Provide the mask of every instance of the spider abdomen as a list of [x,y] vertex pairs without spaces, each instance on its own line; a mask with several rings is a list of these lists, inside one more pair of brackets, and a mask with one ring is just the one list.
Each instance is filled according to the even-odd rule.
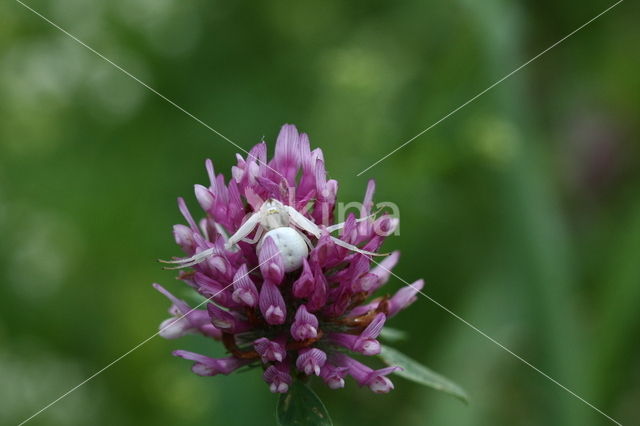
[[[306,243],[298,231],[293,228],[284,226],[273,229],[267,232],[264,236],[262,240],[271,237],[282,256],[285,272],[291,272],[301,267],[304,259],[308,256],[308,248]],[[261,250],[259,246],[257,250]]]

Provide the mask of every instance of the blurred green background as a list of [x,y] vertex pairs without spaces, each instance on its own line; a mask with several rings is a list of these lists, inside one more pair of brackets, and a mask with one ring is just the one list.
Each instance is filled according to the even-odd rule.
[[[403,1],[246,2],[154,0],[32,0],[28,4],[246,149],[264,137],[272,144],[282,123],[295,123],[324,152],[330,176],[340,181],[340,201],[361,201],[368,177],[378,180],[377,200],[395,201],[401,208],[401,235],[387,241],[386,247],[403,251],[397,274],[409,281],[425,277],[426,293],[625,425],[640,423],[640,197],[640,77],[640,6],[628,0],[362,176],[355,174],[612,4],[604,1]],[[177,254],[170,227],[181,220],[174,199],[183,194],[195,212],[192,184],[206,182],[204,159],[211,156],[218,170],[228,174],[238,150],[16,2],[0,2],[0,424],[16,424],[155,332],[169,305],[149,284],[157,280],[175,291],[182,287],[154,261]],[[338,392],[316,386],[338,425],[601,425],[613,423],[431,302],[423,298],[389,324],[411,334],[398,348],[462,385],[470,394],[471,405],[397,378],[394,393],[377,396],[352,384]],[[188,363],[169,354],[178,347],[216,355],[223,352],[198,337],[174,341],[155,338],[31,421],[35,425],[253,425],[273,423],[276,400],[255,371],[226,377],[200,378],[190,373]]]

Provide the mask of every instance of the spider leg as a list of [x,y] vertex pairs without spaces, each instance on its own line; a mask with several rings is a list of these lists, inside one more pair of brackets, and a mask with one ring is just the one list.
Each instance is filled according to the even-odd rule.
[[240,241],[246,242],[250,244],[254,244],[258,242],[262,236],[264,232],[264,228],[260,225],[257,229],[255,234],[253,238],[244,238]]
[[205,240],[209,240],[209,236],[207,228],[207,221],[204,217],[199,223],[200,230],[205,239]]
[[206,260],[208,256],[204,256],[202,257],[194,260],[177,266],[168,267],[164,267],[163,269],[168,270],[173,270],[186,268],[200,263]]
[[229,236],[227,232],[221,225],[216,222],[215,224],[215,228],[218,233],[222,236],[225,242],[226,242],[229,240]]
[[348,243],[335,237],[331,236],[332,241],[337,245],[355,252],[362,254],[373,256],[386,256],[390,254],[388,253],[376,253],[364,250],[361,249],[354,245]]
[[211,255],[217,250],[214,246],[210,248],[202,251],[188,258],[173,260],[169,261],[165,260],[158,260],[162,263],[173,264],[179,264],[179,266],[172,268],[166,268],[169,269],[177,269],[193,265],[201,262]]
[[238,242],[250,234],[260,221],[261,216],[260,212],[256,212],[248,218],[240,227],[228,240],[225,245],[225,248],[229,249]]
[[321,234],[321,229],[314,223],[308,219],[294,208],[290,206],[283,206],[285,210],[288,214],[291,222],[298,227],[303,230],[311,234],[316,238],[320,238]]
[[314,246],[313,246],[311,241],[310,240],[304,233],[300,232],[297,233],[303,238],[309,249],[309,251],[313,250]]
[[[346,223],[347,222],[344,222],[336,224],[326,227],[327,232],[331,233],[337,230],[343,229]],[[374,218],[377,212],[362,218],[356,219],[356,223],[358,223],[369,219]]]

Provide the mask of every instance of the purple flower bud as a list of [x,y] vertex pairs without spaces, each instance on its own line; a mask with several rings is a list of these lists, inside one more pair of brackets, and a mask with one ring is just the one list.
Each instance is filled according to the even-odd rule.
[[195,362],[191,370],[196,374],[202,376],[213,376],[219,374],[226,375],[247,364],[249,361],[240,359],[233,357],[215,359],[206,356],[191,352],[182,350],[175,350],[172,355],[193,361]]
[[228,294],[224,290],[224,285],[204,274],[200,272],[196,272],[193,277],[193,280],[197,286],[200,294],[209,299],[212,299],[222,305],[227,306],[229,302]]
[[359,344],[355,346],[353,350],[367,356],[371,356],[379,354],[381,351],[381,347],[379,342],[375,339],[367,339],[358,342]]
[[374,268],[367,274],[360,279],[363,281],[357,284],[361,289],[361,291],[370,292],[374,292],[388,281],[391,274],[391,271],[398,261],[399,257],[399,252],[395,251],[385,258]]
[[421,291],[424,285],[424,281],[421,279],[409,285],[404,287],[397,291],[395,295],[390,299],[388,303],[389,309],[389,317],[396,315],[400,311],[406,308],[416,300],[416,294]]
[[[345,277],[352,282],[352,288],[353,292],[363,292],[368,291],[362,287],[362,283],[361,278],[368,273],[370,265],[370,259],[366,256],[362,255],[358,255],[351,263],[348,269],[343,270],[343,274],[339,277],[341,281],[345,280]],[[364,281],[366,284],[366,279]]]
[[245,169],[246,165],[243,165],[243,167],[236,166],[232,166],[231,172],[233,178],[236,182],[240,183],[245,175]]
[[376,339],[380,333],[384,325],[386,318],[385,313],[379,313],[363,331],[354,343],[353,348],[354,351],[359,352],[365,355],[375,355],[379,354],[381,349],[379,343]]
[[352,299],[353,293],[349,289],[344,286],[339,287],[331,289],[328,298],[334,301],[333,303],[326,305],[323,309],[323,313],[331,317],[338,317],[344,314],[348,307],[352,303]]
[[207,310],[211,319],[213,325],[224,332],[233,334],[247,331],[252,328],[250,324],[237,318],[231,313],[220,308],[213,303],[209,303],[207,306]]
[[263,240],[259,253],[260,268],[263,276],[268,280],[276,284],[280,284],[283,280],[285,271],[282,256],[272,238],[268,237]]
[[382,236],[384,237],[389,236],[394,233],[397,229],[399,225],[399,219],[388,215],[386,215],[376,220],[373,226],[376,235]]
[[199,233],[199,230],[191,214],[188,209],[184,200],[181,196],[178,199],[178,203],[179,209],[185,219],[189,225],[193,233]]
[[255,285],[248,275],[247,267],[243,264],[236,273],[233,280],[233,284],[234,290],[231,298],[237,303],[252,307],[258,306],[258,292]]
[[[204,324],[199,328],[199,332],[206,336],[211,337],[217,340],[220,340],[222,336],[222,331],[216,328],[213,324],[209,323],[205,324]],[[207,315],[208,317],[208,312]]]
[[283,298],[277,286],[269,281],[268,280],[264,282],[259,295],[259,306],[262,314],[266,322],[272,325],[283,324],[286,319],[286,306]]
[[309,313],[304,305],[300,305],[296,313],[294,321],[291,326],[291,334],[294,339],[298,341],[315,338],[318,334],[318,321],[315,315]]
[[207,309],[211,318],[212,323],[218,328],[225,331],[229,331],[232,330],[235,324],[235,318],[229,312],[225,311],[218,307],[214,304],[208,304]]
[[310,254],[310,259],[315,263],[322,267],[333,265],[340,262],[343,258],[339,256],[338,247],[331,239],[329,234],[324,234],[318,241],[314,250]]
[[330,389],[336,389],[343,388],[345,384],[344,378],[348,373],[348,368],[344,367],[337,367],[328,363],[325,363],[320,372],[320,376]]
[[211,186],[214,187],[216,182],[215,181],[215,173],[213,163],[211,159],[206,159],[205,162],[205,166],[210,182]]
[[357,317],[366,314],[371,311],[376,309],[379,305],[380,304],[380,300],[379,299],[371,302],[367,304],[358,306],[353,309],[349,312],[347,316],[350,317]]
[[332,343],[339,345],[350,350],[352,350],[354,344],[358,336],[350,334],[344,333],[331,333],[328,337]]
[[260,171],[260,166],[254,161],[249,164],[248,169],[248,174],[249,182],[251,183],[255,183],[259,175]]
[[292,382],[292,378],[290,373],[288,364],[286,362],[282,362],[270,366],[266,369],[263,375],[263,379],[268,383],[272,393],[287,393],[289,386]]
[[299,371],[303,372],[307,375],[315,374],[316,376],[320,376],[321,369],[325,364],[327,357],[326,353],[319,349],[315,348],[307,348],[299,351],[299,355],[296,362],[296,366]]
[[376,184],[374,179],[370,179],[367,184],[367,186],[364,197],[361,210],[361,217],[365,217],[370,215],[373,204],[373,196],[376,188]]
[[327,301],[327,291],[328,285],[326,279],[319,266],[316,265],[313,267],[316,280],[313,293],[309,298],[307,305],[308,310],[314,312],[324,307]]
[[247,203],[256,211],[261,207],[264,202],[264,200],[250,187],[248,187],[245,191],[245,196],[247,200]]
[[298,298],[307,298],[313,294],[315,285],[315,280],[312,273],[307,259],[303,259],[303,264],[302,271],[299,278],[293,283],[292,291],[294,296]]
[[214,202],[214,197],[212,193],[205,187],[201,185],[197,184],[194,187],[194,189],[196,198],[203,210],[208,211],[213,206]]
[[353,243],[357,242],[357,221],[355,216],[353,213],[349,213],[345,222],[343,228],[341,232],[341,239],[348,242]]
[[155,282],[153,286],[156,290],[160,292],[172,302],[172,308],[170,308],[170,311],[175,314],[179,313],[185,315],[190,311],[188,304],[182,300],[178,299],[163,287]]
[[392,381],[383,375],[374,375],[368,383],[369,388],[375,393],[387,393],[393,389],[394,389],[394,385],[393,385]]
[[[316,178],[316,188],[318,199],[330,202],[334,201],[337,190],[337,181],[333,180],[326,181],[326,172],[324,164],[324,160],[322,158],[318,158],[316,162],[316,168],[315,172]],[[322,155],[320,152],[320,156]]]
[[223,257],[218,255],[214,255],[209,257],[208,257],[206,262],[208,267],[211,269],[214,275],[221,275],[225,281],[231,281],[233,274],[232,276],[231,266],[227,260]]
[[196,245],[193,236],[193,231],[188,227],[182,224],[178,224],[173,226],[173,232],[176,243],[188,254],[194,254]]
[[236,154],[237,165],[232,167],[231,171],[233,179],[238,183],[244,183],[244,184],[248,183],[246,177],[247,162],[244,159],[241,154]]
[[158,334],[162,337],[168,339],[174,339],[193,332],[199,332],[207,336],[219,339],[221,336],[221,332],[209,322],[209,316],[207,311],[192,309],[183,301],[178,299],[165,289],[158,284],[153,284],[155,288],[171,300],[172,304],[169,310],[173,317],[164,321],[160,324]]
[[254,347],[256,351],[260,356],[264,363],[275,361],[282,362],[286,356],[286,349],[284,345],[278,342],[270,340],[264,337],[258,339],[254,341]]
[[278,168],[287,180],[290,185],[295,185],[295,180],[298,168],[300,164],[300,154],[298,142],[299,136],[298,132],[295,126],[291,125],[284,125],[281,130],[276,141],[274,165]]
[[380,344],[376,339],[380,333],[384,325],[386,318],[385,313],[379,313],[363,331],[359,336],[342,333],[334,333],[330,335],[332,341],[353,351],[369,356],[376,355],[380,353],[381,348]]
[[191,325],[189,321],[184,317],[172,317],[163,321],[160,325],[158,334],[162,337],[166,339],[174,339],[182,337],[188,333],[193,330]]
[[326,172],[324,168],[324,162],[319,159],[316,162],[316,181],[317,199],[312,216],[316,222],[325,225],[329,224],[333,219],[333,211],[335,204],[338,187],[338,182],[335,180],[326,181]]
[[372,292],[378,281],[378,277],[372,273],[365,273],[354,281],[352,287],[354,292],[363,292],[367,293]]
[[360,386],[368,386],[374,393],[386,393],[394,388],[393,383],[387,378],[385,376],[391,373],[402,369],[402,368],[395,366],[383,368],[384,369],[374,370],[363,364],[345,355],[340,354],[335,356],[341,366],[347,368],[350,375],[357,381]]

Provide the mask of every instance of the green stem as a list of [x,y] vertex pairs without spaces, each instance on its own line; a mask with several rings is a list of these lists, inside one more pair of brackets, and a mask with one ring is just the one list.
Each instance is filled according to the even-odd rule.
[[[522,82],[533,69],[528,68],[495,88],[491,94],[484,97],[482,102],[494,102],[500,113],[499,121],[503,121],[513,129],[510,155],[498,185],[505,217],[509,218],[504,227],[507,240],[506,247],[518,247],[505,261],[505,266],[513,268],[521,278],[535,329],[541,331],[535,338],[542,344],[539,353],[524,357],[549,375],[589,400],[580,374],[585,356],[576,321],[577,317],[573,299],[570,295],[575,283],[570,267],[570,246],[561,217],[557,195],[553,191],[530,121],[535,111],[530,108]],[[509,73],[528,59],[518,54],[522,46],[519,17],[523,11],[513,2],[460,0],[478,21],[480,30],[486,37],[487,53],[490,63],[490,74],[496,76],[492,82]],[[585,425],[598,418],[583,403],[540,375],[542,396],[554,422],[564,425]]]

